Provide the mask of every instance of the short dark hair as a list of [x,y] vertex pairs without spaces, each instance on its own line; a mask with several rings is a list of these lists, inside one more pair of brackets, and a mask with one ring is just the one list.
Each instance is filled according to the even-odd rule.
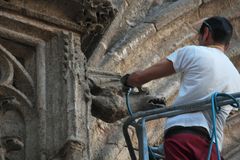
[[212,35],[213,40],[218,43],[224,44],[229,44],[230,41],[233,33],[233,28],[229,20],[223,17],[217,16],[213,16],[215,17],[211,17],[205,20],[202,25],[199,32],[202,36],[204,32],[204,28],[207,27],[211,33]]

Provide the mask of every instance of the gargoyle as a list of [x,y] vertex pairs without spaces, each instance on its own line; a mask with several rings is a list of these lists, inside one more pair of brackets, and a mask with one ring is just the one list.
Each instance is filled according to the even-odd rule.
[[[125,117],[128,115],[125,99],[125,95],[122,89],[122,85],[120,81],[121,76],[120,74],[102,71],[92,69],[88,71],[88,77],[90,89],[92,100],[91,111],[93,116],[102,120],[109,123],[112,123]],[[152,109],[158,107],[162,107],[165,103],[165,98],[159,98],[155,96],[149,95],[149,91],[146,89],[138,91],[134,91],[134,93],[130,95],[129,100],[130,98],[131,108],[133,112],[142,111]]]

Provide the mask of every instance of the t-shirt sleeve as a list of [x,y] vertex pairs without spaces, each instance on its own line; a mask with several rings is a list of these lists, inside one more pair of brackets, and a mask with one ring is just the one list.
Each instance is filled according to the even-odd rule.
[[190,46],[186,46],[188,47],[185,47],[178,49],[168,56],[166,58],[173,63],[173,66],[176,72],[183,72],[187,70],[188,69],[189,69],[191,62],[192,64],[193,59],[193,55],[195,52],[195,51],[194,47]]

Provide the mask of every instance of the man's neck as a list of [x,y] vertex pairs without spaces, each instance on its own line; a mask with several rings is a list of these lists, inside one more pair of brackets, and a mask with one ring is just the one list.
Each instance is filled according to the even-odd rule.
[[212,45],[207,45],[207,47],[215,48],[221,50],[223,53],[225,50],[225,46],[220,44],[214,44]]

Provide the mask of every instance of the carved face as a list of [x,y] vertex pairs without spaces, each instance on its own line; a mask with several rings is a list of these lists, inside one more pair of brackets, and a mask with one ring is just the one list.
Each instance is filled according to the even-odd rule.
[[0,116],[1,121],[0,122],[0,139],[2,146],[3,150],[4,148],[6,152],[4,156],[5,157],[12,160],[20,160],[24,159],[25,155],[23,147],[24,146],[23,141],[25,134],[25,127],[24,122],[21,116],[15,111],[8,111],[3,114],[3,111],[2,114]]

